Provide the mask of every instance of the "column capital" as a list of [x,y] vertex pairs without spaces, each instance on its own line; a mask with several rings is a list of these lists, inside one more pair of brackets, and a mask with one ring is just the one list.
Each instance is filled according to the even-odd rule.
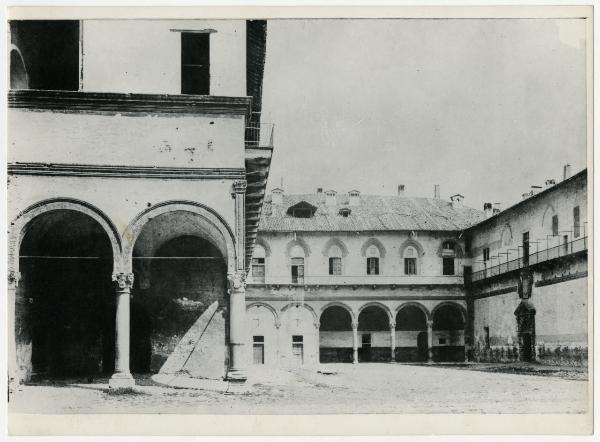
[[320,322],[318,321],[314,322],[313,324],[316,330],[319,330],[320,326]]
[[358,329],[358,321],[352,321],[351,325],[354,332],[355,331]]
[[112,280],[116,285],[119,290],[131,289],[133,287],[134,279],[134,273],[114,273],[112,276]]
[[246,275],[244,271],[238,271],[234,273],[229,273],[227,276],[229,288],[230,293],[237,291],[244,291],[246,284]]
[[391,321],[389,322],[390,330],[395,330],[396,324],[396,322],[395,321]]
[[247,181],[245,180],[237,180],[233,182],[234,193],[238,194],[245,193],[247,188]]
[[427,320],[426,323],[427,327],[430,328],[433,326],[433,320]]
[[13,270],[9,271],[7,276],[9,289],[10,288],[17,288],[21,279],[21,273]]

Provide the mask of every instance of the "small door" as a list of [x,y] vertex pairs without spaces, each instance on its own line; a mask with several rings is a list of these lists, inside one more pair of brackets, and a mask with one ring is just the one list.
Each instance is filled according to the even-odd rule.
[[423,331],[418,334],[417,339],[417,352],[419,361],[427,361],[428,357],[428,337],[427,332]]
[[253,364],[260,365],[264,364],[264,336],[253,336]]
[[303,345],[303,336],[298,335],[294,335],[292,338],[292,354],[295,365],[303,365],[304,360],[303,359],[304,352]]
[[371,334],[364,334],[361,336],[361,340],[362,346],[361,344],[362,354],[362,361],[365,362],[369,362],[372,360],[371,355]]
[[528,333],[525,333],[521,335],[522,343],[522,360],[528,362],[530,362],[534,360],[533,356],[532,347],[532,335]]

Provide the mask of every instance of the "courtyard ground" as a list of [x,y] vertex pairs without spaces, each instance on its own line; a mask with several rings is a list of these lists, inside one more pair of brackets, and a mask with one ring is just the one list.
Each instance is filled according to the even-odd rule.
[[120,395],[108,394],[108,379],[97,379],[90,383],[79,382],[75,380],[22,386],[10,396],[9,411],[18,413],[102,413],[261,414],[404,413],[586,413],[588,384],[584,370],[543,368],[539,373],[515,366],[506,373],[490,364],[438,366],[401,364],[363,364],[323,364],[313,369],[292,370],[270,369],[266,367],[254,368],[249,373],[249,391],[244,394],[227,394],[217,391],[190,389],[175,389],[157,384],[148,377],[137,377],[136,391]]

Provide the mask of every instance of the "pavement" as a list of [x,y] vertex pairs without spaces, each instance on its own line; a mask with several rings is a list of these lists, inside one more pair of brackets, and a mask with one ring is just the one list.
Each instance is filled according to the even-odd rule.
[[167,386],[154,380],[149,376],[137,376],[135,392],[117,395],[108,393],[108,379],[97,379],[90,383],[72,380],[20,386],[10,397],[9,413],[166,413],[189,414],[314,414],[347,413],[585,413],[588,405],[588,383],[583,370],[566,370],[567,375],[556,375],[562,370],[543,370],[537,373],[521,374],[518,369],[502,373],[489,364],[459,364],[446,366],[385,363],[362,363],[357,365],[349,364],[321,364],[315,367],[293,370],[254,366],[249,370],[246,387],[233,395],[222,381],[206,382],[170,380],[173,386]]

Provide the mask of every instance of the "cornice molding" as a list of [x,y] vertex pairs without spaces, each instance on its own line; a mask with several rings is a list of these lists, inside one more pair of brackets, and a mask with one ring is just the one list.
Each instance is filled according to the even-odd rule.
[[133,166],[113,165],[66,164],[25,163],[8,163],[7,170],[9,175],[59,176],[72,177],[76,176],[83,177],[139,178],[178,179],[196,180],[215,179],[242,179],[245,175],[245,169],[241,168],[196,168],[174,167]]
[[8,107],[12,109],[43,110],[72,113],[129,114],[167,114],[218,115],[250,115],[252,97],[237,97],[186,95],[135,94],[91,92],[58,91],[36,90],[13,90],[8,92]]

